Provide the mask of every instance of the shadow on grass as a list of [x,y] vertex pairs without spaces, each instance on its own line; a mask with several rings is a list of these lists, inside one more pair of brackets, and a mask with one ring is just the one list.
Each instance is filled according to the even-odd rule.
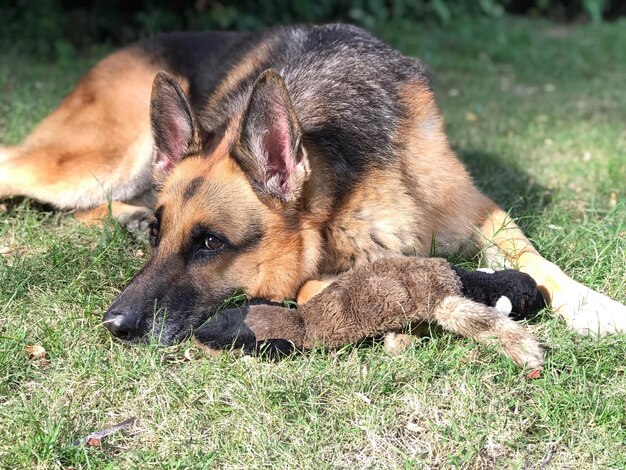
[[540,184],[522,168],[519,164],[506,161],[500,156],[478,150],[467,150],[459,149],[457,153],[470,172],[478,188],[502,207],[505,211],[509,211],[514,218],[540,215],[551,203],[551,191]]

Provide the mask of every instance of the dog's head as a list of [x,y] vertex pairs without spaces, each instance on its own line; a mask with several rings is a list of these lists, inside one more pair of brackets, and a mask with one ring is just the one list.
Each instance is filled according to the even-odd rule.
[[164,344],[169,344],[185,336],[208,319],[215,307],[239,289],[254,297],[281,300],[294,296],[301,283],[315,273],[319,256],[320,235],[311,222],[311,215],[306,207],[312,193],[309,159],[301,140],[302,132],[285,84],[276,72],[270,70],[263,73],[254,84],[245,111],[217,129],[208,130],[201,128],[182,90],[173,78],[162,72],[156,77],[152,92],[151,117],[155,143],[154,176],[159,188],[156,210],[150,231],[152,258],[114,301],[104,318],[105,325],[116,336],[128,340],[152,337]]

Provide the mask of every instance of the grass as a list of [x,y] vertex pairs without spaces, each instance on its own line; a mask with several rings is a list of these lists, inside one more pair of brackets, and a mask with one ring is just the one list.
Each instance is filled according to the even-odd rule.
[[[445,334],[421,341],[402,354],[390,358],[378,344],[346,348],[330,355],[321,350],[280,362],[224,357],[207,359],[189,342],[169,348],[124,346],[112,340],[99,323],[107,305],[147,257],[148,248],[112,224],[102,229],[80,227],[70,215],[54,213],[29,201],[12,201],[0,216],[0,445],[1,468],[114,468],[125,467],[200,468],[216,467],[377,468],[463,467],[468,468],[620,468],[626,467],[626,343],[621,335],[596,341],[570,333],[559,320],[545,314],[530,326],[551,350],[541,379],[529,380],[496,350]],[[413,24],[382,28],[381,34],[408,54],[420,55],[434,69],[437,94],[453,145],[475,175],[478,185],[515,215],[543,253],[577,279],[622,301],[626,300],[626,96],[622,81],[626,75],[625,22],[595,26],[558,27],[547,23],[510,18],[492,22],[465,22],[445,30]],[[3,52],[0,73],[0,134],[3,143],[18,143],[100,55],[48,63]],[[100,447],[76,447],[71,442],[135,415],[138,424],[103,440]],[[46,348],[46,360],[28,360],[24,347],[37,344]]]

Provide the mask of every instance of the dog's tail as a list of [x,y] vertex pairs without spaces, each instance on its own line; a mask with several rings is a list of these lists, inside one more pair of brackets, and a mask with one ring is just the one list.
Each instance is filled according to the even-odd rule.
[[544,361],[544,352],[539,342],[530,331],[521,324],[512,320],[494,308],[470,300],[460,296],[448,296],[439,303],[432,311],[432,319],[444,329],[481,342],[499,342],[502,346],[506,355],[510,358],[519,366],[533,369],[541,366]]

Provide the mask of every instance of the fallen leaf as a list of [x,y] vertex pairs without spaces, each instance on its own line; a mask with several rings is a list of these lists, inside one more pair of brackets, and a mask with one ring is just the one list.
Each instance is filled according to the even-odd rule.
[[194,360],[193,359],[191,351],[191,348],[187,348],[184,353],[184,358],[188,361]]
[[168,353],[163,356],[164,360],[169,363],[181,363],[186,362],[194,360],[193,359],[191,348],[187,348],[184,352],[183,356],[180,356],[179,353]]
[[617,195],[615,192],[611,192],[610,195],[609,199],[609,203],[610,207],[616,207],[617,203]]
[[133,425],[136,421],[136,417],[132,417],[122,422],[100,431],[93,432],[84,438],[73,442],[73,446],[79,446],[83,445],[92,446],[100,446],[103,438],[108,436],[116,432],[125,428]]
[[420,423],[417,421],[417,417],[415,416],[411,416],[406,424],[406,428],[410,431],[415,433],[422,434],[428,431],[428,429]]
[[7,255],[12,253],[16,251],[17,249],[14,247],[8,246],[4,245],[6,246],[0,246],[0,255]]
[[527,374],[527,378],[531,380],[535,380],[541,378],[541,368],[538,368],[531,371]]
[[472,122],[473,122],[477,120],[477,116],[475,113],[471,112],[467,112],[465,116],[466,120]]
[[26,353],[29,360],[35,360],[44,359],[46,354],[45,348],[40,345],[27,345],[24,349]]

